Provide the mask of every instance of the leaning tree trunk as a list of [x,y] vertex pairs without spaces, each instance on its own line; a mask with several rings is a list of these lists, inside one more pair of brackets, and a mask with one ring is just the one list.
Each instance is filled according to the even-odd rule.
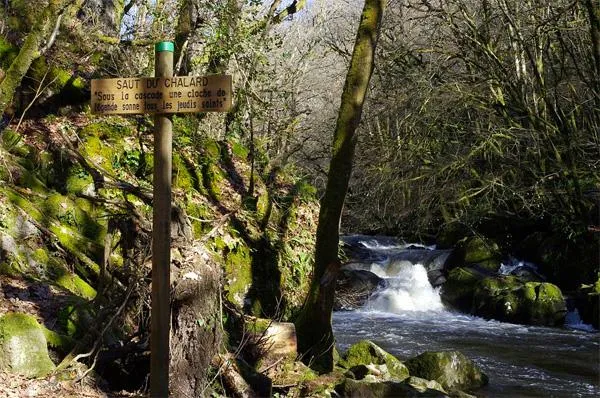
[[333,367],[333,358],[334,340],[331,323],[331,316],[333,307],[334,289],[340,266],[338,255],[339,231],[339,223],[352,169],[356,138],[355,133],[361,118],[363,105],[373,68],[375,51],[386,0],[366,0],[363,9],[350,65],[343,90],[333,142],[333,152],[330,164],[326,189],[321,205],[316,241],[314,271],[310,291],[303,309],[296,322],[298,337],[298,347],[303,356],[303,361],[316,370],[323,372],[331,371]]
[[57,19],[73,4],[77,7],[81,7],[82,2],[75,0],[53,0],[43,9],[38,17],[36,23],[26,37],[17,57],[15,58],[6,72],[4,79],[0,83],[0,115],[4,114],[6,110],[10,105],[16,90],[19,86],[23,78],[29,69],[33,61],[41,55],[41,48],[45,45],[44,41],[49,39],[56,24]]

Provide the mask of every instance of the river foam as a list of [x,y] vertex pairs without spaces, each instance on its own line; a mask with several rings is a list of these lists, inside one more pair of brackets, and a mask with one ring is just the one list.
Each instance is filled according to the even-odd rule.
[[384,268],[380,265],[374,263],[371,268],[372,272],[386,280],[386,286],[374,294],[368,301],[365,307],[366,310],[387,312],[396,314],[407,311],[443,311],[444,307],[441,301],[439,290],[432,287],[428,279],[427,272],[423,265],[404,261],[399,263],[391,264]]

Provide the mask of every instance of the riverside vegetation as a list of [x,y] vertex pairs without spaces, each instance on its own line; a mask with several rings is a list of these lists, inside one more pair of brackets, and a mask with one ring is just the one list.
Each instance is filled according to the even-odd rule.
[[[458,351],[424,352],[403,362],[366,339],[339,353],[335,348],[330,319],[337,285],[336,308],[363,303],[383,282],[372,275],[343,268],[354,253],[339,241],[340,217],[344,231],[396,235],[448,249],[443,267],[427,270],[447,306],[463,312],[505,322],[562,327],[568,306],[576,308],[584,321],[599,328],[599,233],[600,8],[591,0],[579,2],[443,1],[438,6],[426,1],[389,2],[366,0],[364,9],[344,2],[163,0],[158,2],[77,0],[31,2],[10,0],[0,6],[0,392],[5,396],[144,396],[147,392],[149,369],[152,185],[152,126],[150,116],[100,117],[89,114],[90,78],[152,75],[151,43],[171,37],[175,43],[176,74],[230,73],[234,78],[234,107],[229,114],[174,116],[170,389],[172,396],[470,396],[493,378]],[[499,275],[499,268],[512,255],[539,265],[520,274]]]

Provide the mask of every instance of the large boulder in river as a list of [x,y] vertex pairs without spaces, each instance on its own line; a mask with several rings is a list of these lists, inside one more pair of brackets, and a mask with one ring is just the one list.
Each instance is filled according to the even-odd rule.
[[[402,382],[389,381],[381,382],[373,382],[359,381],[351,379],[346,379],[336,387],[335,391],[342,397],[363,398],[381,398],[404,397],[412,397],[445,398],[449,396],[441,389],[438,383],[427,381],[420,381],[420,379],[410,377]],[[429,387],[430,384],[438,388]]]
[[441,290],[441,296],[443,303],[447,306],[463,312],[470,313],[472,309],[474,293],[479,283],[485,278],[494,275],[490,271],[476,267],[458,267],[451,270],[448,275],[446,281]]
[[501,264],[501,254],[498,244],[488,239],[478,236],[473,236],[464,239],[458,242],[449,262],[448,266],[465,266],[474,265],[492,272],[497,272]]
[[562,325],[567,311],[565,300],[559,288],[551,283],[529,282],[522,282],[519,278],[512,276],[489,277],[480,282],[474,293],[472,313],[475,315],[507,322],[536,325],[557,326]]
[[575,306],[577,307],[583,322],[592,325],[595,329],[600,329],[600,275],[599,278],[593,285],[584,285],[580,287],[576,293],[575,302]]
[[56,367],[49,357],[47,347],[47,342],[42,328],[33,316],[21,313],[8,313],[0,318],[0,371],[15,373],[29,377],[39,377],[44,376],[53,370]]
[[335,296],[334,301],[334,310],[350,310],[362,307],[375,290],[385,286],[385,281],[370,271],[357,269],[342,269],[337,279]]
[[399,360],[369,340],[362,340],[349,348],[342,359],[340,360],[339,365],[349,370],[361,365],[385,365],[386,369],[389,374],[391,379],[399,381],[406,379],[409,375],[407,367]]
[[446,351],[442,352],[425,352],[405,362],[412,376],[416,376],[424,379],[438,381],[447,391],[462,390],[470,391],[482,387],[488,383],[488,377],[469,359],[461,353],[457,351]]

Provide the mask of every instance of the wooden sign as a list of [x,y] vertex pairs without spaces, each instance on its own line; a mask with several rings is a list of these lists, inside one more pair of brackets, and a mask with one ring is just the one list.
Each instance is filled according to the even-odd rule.
[[188,76],[141,78],[93,79],[91,85],[91,111],[95,114],[135,114],[152,113],[156,114],[179,113],[216,112],[227,112],[232,106],[232,80],[230,75],[211,75],[200,77]]

